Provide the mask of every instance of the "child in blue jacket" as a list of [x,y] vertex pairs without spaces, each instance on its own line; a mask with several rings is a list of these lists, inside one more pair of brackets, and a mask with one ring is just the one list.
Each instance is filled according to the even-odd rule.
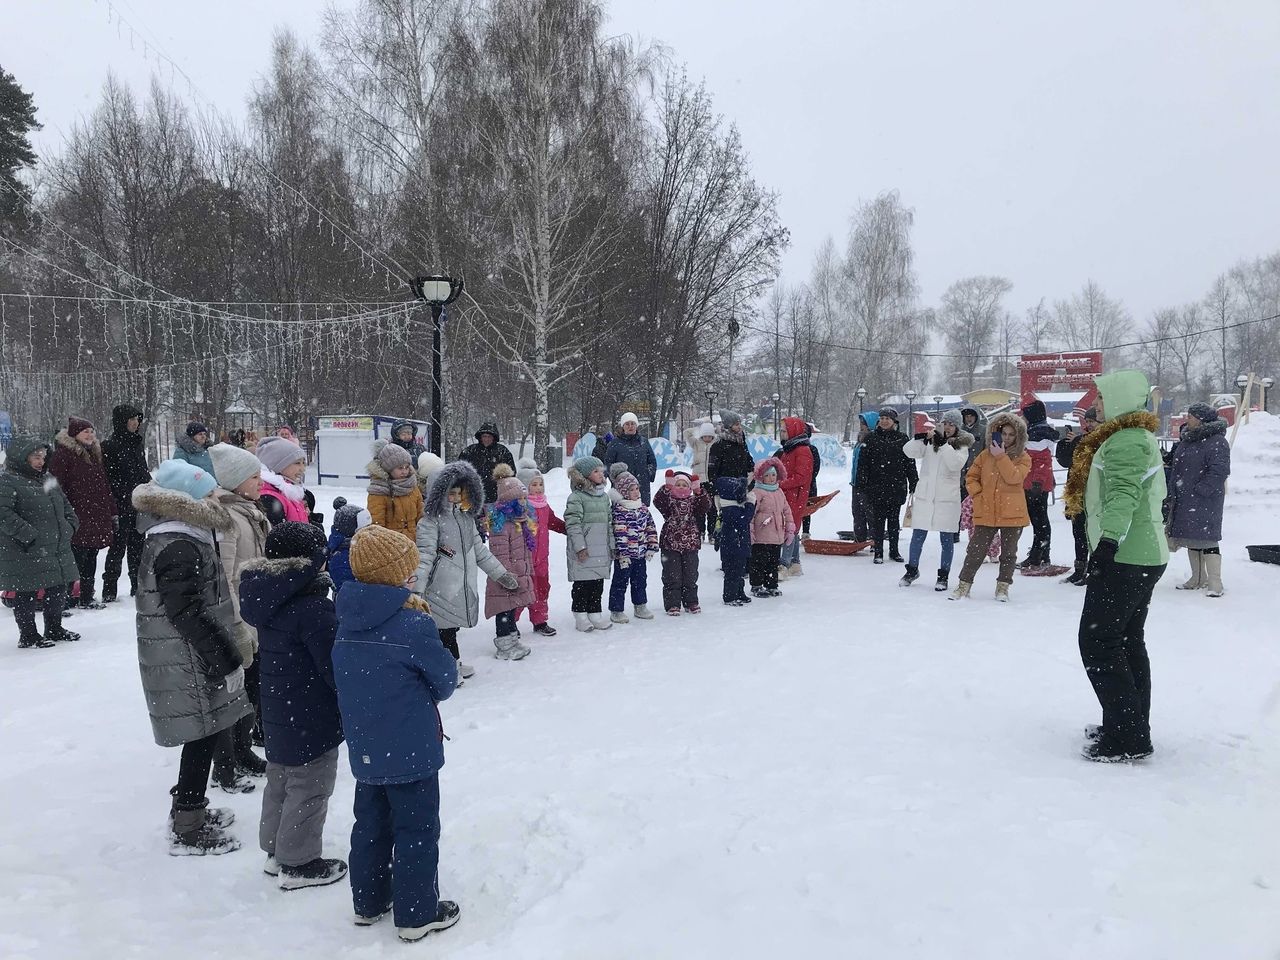
[[333,583],[333,591],[335,596],[342,586],[353,579],[348,556],[351,540],[357,531],[372,523],[372,515],[366,510],[347,503],[344,498],[336,498],[335,503],[335,513],[333,525],[327,541],[328,570]]
[[720,553],[724,577],[723,602],[728,605],[743,606],[751,602],[745,591],[744,584],[751,551],[751,523],[756,506],[749,498],[745,482],[739,478],[723,476],[715,479],[716,501],[720,516]]
[[350,543],[349,558],[354,577],[336,597],[338,628],[333,658],[339,705],[356,787],[351,851],[349,861],[356,925],[372,925],[392,910],[400,939],[411,942],[454,925],[460,916],[456,902],[438,900],[439,772],[444,763],[443,734],[437,703],[451,696],[457,684],[457,663],[442,644],[425,602],[413,592],[419,560],[415,542],[397,532],[373,524],[358,531]]

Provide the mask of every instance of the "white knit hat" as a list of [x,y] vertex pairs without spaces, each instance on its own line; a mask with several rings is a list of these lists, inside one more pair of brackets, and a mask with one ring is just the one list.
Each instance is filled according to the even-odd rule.
[[246,450],[227,443],[220,443],[207,448],[214,467],[214,475],[219,485],[229,491],[233,491],[250,478],[261,471],[261,463],[256,455]]
[[639,426],[639,419],[633,412],[627,412],[622,415],[619,422],[620,426],[624,426],[629,423]]

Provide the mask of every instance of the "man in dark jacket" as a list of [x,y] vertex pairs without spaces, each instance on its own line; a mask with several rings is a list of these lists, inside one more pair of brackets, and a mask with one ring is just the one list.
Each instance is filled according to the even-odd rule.
[[138,569],[144,538],[137,528],[137,515],[132,503],[132,493],[135,488],[152,480],[146,461],[141,409],[128,404],[120,404],[113,409],[112,418],[113,433],[102,444],[105,471],[118,511],[118,526],[108,551],[104,566],[101,599],[107,603],[117,600],[117,587],[126,555],[131,597],[136,595]]
[[1047,422],[1047,412],[1044,403],[1037,399],[1026,405],[1022,411],[1028,430],[1027,452],[1033,464],[1024,483],[1025,498],[1033,532],[1033,541],[1029,554],[1021,565],[1024,570],[1042,567],[1050,564],[1051,528],[1048,510],[1049,497],[1054,492],[1056,484],[1053,470],[1054,454],[1059,438],[1058,431]]
[[902,453],[908,437],[898,430],[899,415],[896,409],[887,407],[880,409],[877,426],[868,437],[859,456],[858,486],[863,488],[871,514],[872,538],[875,542],[873,563],[884,563],[885,540],[889,542],[889,558],[896,562],[905,562],[899,550],[900,514],[909,494],[914,490],[919,479],[914,460]]
[[499,463],[505,463],[515,470],[515,461],[509,449],[501,443],[497,424],[485,421],[475,433],[476,442],[464,449],[459,458],[471,464],[481,476],[487,504],[496,503],[497,493],[497,484],[493,477],[494,470]]
[[722,476],[747,481],[754,471],[754,460],[746,446],[746,439],[740,414],[726,410],[721,412],[722,429],[720,438],[711,447],[708,454],[707,478],[712,484]]
[[[1087,516],[1082,510],[1072,518],[1072,528],[1074,544],[1074,571],[1064,582],[1079,586],[1085,586],[1087,582],[1086,572],[1089,553],[1087,534]],[[1095,407],[1091,407],[1082,415],[1080,432],[1070,432],[1058,442],[1056,450],[1056,459],[1061,466],[1067,469],[1069,475],[1080,440],[1098,426],[1098,415]]]
[[640,485],[642,503],[650,505],[650,486],[656,476],[657,464],[651,445],[639,430],[639,421],[634,413],[625,413],[620,420],[621,433],[608,445],[603,463],[607,470],[614,463],[626,463],[626,470],[636,477]]

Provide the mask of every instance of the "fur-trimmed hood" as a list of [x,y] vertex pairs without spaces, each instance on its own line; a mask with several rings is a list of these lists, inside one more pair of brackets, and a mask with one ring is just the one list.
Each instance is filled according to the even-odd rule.
[[446,507],[448,491],[460,485],[464,488],[465,513],[478,517],[483,511],[485,504],[483,483],[477,471],[470,463],[463,461],[454,461],[443,465],[433,479],[424,501],[424,515],[439,518],[443,515]]
[[100,465],[103,463],[103,459],[100,441],[96,438],[92,446],[86,447],[69,434],[66,429],[62,429],[55,435],[55,444],[65,449],[79,457],[89,462]]
[[234,522],[227,508],[215,501],[207,499],[197,500],[182,492],[166,489],[152,482],[135,487],[131,498],[135,509],[161,521],[174,521],[188,524],[196,528],[226,532],[233,528]]
[[1142,429],[1154,434],[1159,433],[1159,417],[1147,411],[1134,411],[1108,418],[1103,424],[1080,437],[1074,448],[1072,462],[1064,492],[1064,511],[1067,517],[1073,518],[1084,510],[1088,479],[1096,452],[1111,436],[1125,429]]
[[332,579],[322,568],[326,558],[321,552],[316,557],[256,558],[241,566],[240,587],[240,611],[242,619],[252,626],[260,628],[268,626],[281,610],[298,596],[308,594],[327,596],[332,587]]
[[944,442],[956,449],[966,449],[971,448],[975,441],[973,435],[964,429],[959,429],[956,435],[950,438],[946,438]]
[[1025,452],[1028,440],[1028,430],[1026,422],[1022,417],[1010,412],[1005,412],[997,415],[990,420],[988,426],[988,436],[992,436],[1006,425],[1012,425],[1016,433],[1016,438],[1013,447],[1005,449],[1008,455],[1015,458]]
[[786,480],[788,474],[786,468],[780,459],[776,457],[769,457],[757,464],[754,471],[754,479],[759,482],[767,470],[772,467],[777,471],[777,483],[780,484]]
[[1215,420],[1203,423],[1198,427],[1184,427],[1178,438],[1180,443],[1196,443],[1217,435],[1225,434],[1227,429],[1227,422],[1220,418]]
[[176,437],[176,445],[185,452],[192,455],[198,455],[206,451],[208,446],[199,444],[191,437],[183,434]]

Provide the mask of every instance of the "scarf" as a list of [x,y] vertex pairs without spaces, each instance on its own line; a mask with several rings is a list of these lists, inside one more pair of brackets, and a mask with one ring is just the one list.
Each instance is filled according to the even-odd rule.
[[606,495],[609,489],[606,483],[592,485],[592,488],[584,491],[589,495],[598,497]]
[[530,494],[526,499],[528,503],[535,509],[541,509],[548,506],[548,501],[545,494],[535,495]]
[[369,494],[382,496],[401,497],[410,495],[418,486],[417,477],[412,474],[405,478],[399,479],[391,478],[387,473],[382,476],[371,476],[367,490]]
[[673,484],[669,490],[670,496],[678,500],[688,499],[693,496],[693,491],[692,487],[678,487]]
[[620,509],[628,511],[635,511],[640,510],[643,506],[642,501],[638,500],[622,499],[615,505]]
[[777,491],[779,487],[777,483],[767,483],[758,479],[755,484],[755,486],[760,489],[770,492]]
[[305,488],[288,480],[264,466],[260,470],[261,479],[264,485],[269,485],[285,498],[294,502],[302,502],[305,497]]
[[508,521],[515,523],[522,527],[523,538],[526,545],[531,554],[536,552],[536,535],[537,529],[536,520],[527,513],[519,500],[510,500],[494,505],[490,510],[491,531],[495,534],[500,533]]
[[1155,414],[1145,411],[1135,411],[1109,420],[1079,439],[1075,446],[1064,494],[1066,516],[1070,519],[1084,512],[1085,493],[1093,459],[1099,447],[1108,439],[1120,430],[1134,428],[1144,429],[1154,434],[1159,431],[1159,421]]

